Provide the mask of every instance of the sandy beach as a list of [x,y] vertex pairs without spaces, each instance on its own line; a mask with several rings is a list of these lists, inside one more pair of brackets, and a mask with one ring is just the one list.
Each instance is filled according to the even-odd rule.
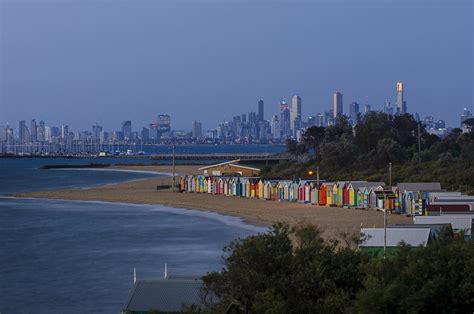
[[[383,213],[378,211],[340,208],[336,207],[322,207],[297,203],[279,202],[219,195],[171,192],[171,189],[157,190],[155,186],[171,184],[171,177],[158,177],[117,184],[113,184],[87,189],[71,189],[25,193],[14,195],[18,197],[27,197],[74,200],[81,200],[119,202],[141,204],[161,204],[173,207],[211,211],[223,214],[241,217],[245,221],[252,224],[263,226],[268,226],[275,222],[286,222],[291,225],[306,224],[311,223],[319,226],[325,237],[337,237],[342,233],[358,235],[361,225],[368,227],[383,227]],[[163,172],[167,173],[171,172],[171,166],[139,165],[141,166],[115,166],[110,168],[120,169]],[[388,224],[403,223],[411,223],[411,218],[391,213],[388,217]],[[199,173],[198,166],[176,166],[176,172],[180,174]]]

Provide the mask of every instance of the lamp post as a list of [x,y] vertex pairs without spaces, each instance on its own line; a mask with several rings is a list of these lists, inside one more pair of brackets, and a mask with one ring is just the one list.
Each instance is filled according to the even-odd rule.
[[175,172],[175,143],[173,140],[172,150],[173,149],[172,169],[172,191],[175,192],[175,185],[176,181]]

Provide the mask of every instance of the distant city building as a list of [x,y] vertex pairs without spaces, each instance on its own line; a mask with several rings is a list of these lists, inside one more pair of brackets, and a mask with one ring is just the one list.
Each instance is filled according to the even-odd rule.
[[43,139],[47,142],[52,142],[52,137],[53,139],[52,132],[52,127],[46,126],[45,127],[45,139]]
[[68,125],[62,125],[61,128],[61,138],[63,139],[67,139],[69,134],[69,132]]
[[460,122],[461,128],[462,128],[465,121],[471,118],[474,118],[474,113],[471,113],[466,107],[465,109],[464,107],[463,112],[460,118]]
[[32,142],[36,142],[37,140],[37,127],[36,120],[34,119],[31,120],[30,129],[30,141]]
[[365,106],[364,113],[368,113],[371,112],[371,105],[370,104],[366,104]]
[[171,129],[171,119],[169,115],[161,114],[157,116],[157,134],[158,138],[160,138],[164,136],[165,134],[170,133]]
[[313,116],[309,116],[307,119],[307,121],[305,127],[310,128],[308,127],[316,126],[317,117]]
[[121,127],[121,131],[123,134],[125,140],[129,140],[131,139],[132,127],[132,122],[129,120],[125,120],[127,121],[123,121]]
[[281,137],[284,139],[289,138],[291,135],[291,120],[289,107],[287,103],[283,101],[281,101],[279,107],[280,105],[280,119]]
[[109,142],[110,137],[110,133],[102,130],[99,135],[99,140],[100,144],[105,144]]
[[391,100],[386,100],[384,103],[384,113],[389,114],[387,115],[392,115],[394,114],[394,110],[392,105],[390,101]]
[[202,136],[202,126],[201,122],[195,121],[193,121],[192,128],[192,137],[195,139],[200,139]]
[[316,126],[321,127],[325,126],[324,125],[324,118],[322,113],[318,113],[317,115]]
[[331,110],[325,111],[325,127],[330,126],[334,124],[334,113],[333,109],[329,109]]
[[343,114],[343,95],[341,92],[337,91],[333,94],[333,117],[336,118],[338,116]]
[[279,140],[281,137],[281,133],[280,120],[278,116],[279,115],[274,115],[271,120],[271,134],[273,139]]
[[207,130],[205,136],[208,139],[216,139],[218,136],[218,131],[215,129],[211,129],[213,130]]
[[402,82],[398,82],[396,85],[397,95],[397,113],[399,114],[403,114],[407,113],[407,107],[406,102],[404,99],[404,85]]
[[92,126],[92,134],[93,140],[98,141],[100,140],[100,133],[101,133],[103,129],[102,126],[101,126],[96,123],[96,124]]
[[263,121],[264,119],[264,102],[262,99],[258,101],[258,113],[257,118],[258,122]]
[[348,117],[354,121],[356,120],[358,115],[360,111],[359,110],[359,104],[356,102],[352,102],[349,107],[350,116]]
[[141,133],[141,139],[143,142],[147,142],[150,138],[150,133],[148,128],[144,127],[143,126]]
[[42,119],[39,123],[39,126],[37,126],[37,140],[41,142],[44,142],[45,140],[45,123]]
[[26,125],[26,121],[25,120],[21,120],[19,124],[19,140],[20,144],[26,144],[29,140],[29,133],[28,129]]
[[293,132],[293,135],[296,139],[296,131],[300,129],[301,127],[302,106],[302,101],[300,96],[295,94],[292,98],[292,105],[290,119],[291,121],[290,128]]

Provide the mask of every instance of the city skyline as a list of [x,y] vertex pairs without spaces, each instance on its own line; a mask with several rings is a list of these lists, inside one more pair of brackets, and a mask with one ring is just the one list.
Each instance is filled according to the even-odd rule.
[[[220,4],[203,2],[191,3],[184,7],[170,2],[100,3],[83,3],[73,0],[67,5],[45,1],[40,3],[7,0],[2,2],[0,25],[2,30],[2,66],[0,88],[0,125],[13,124],[22,119],[38,117],[56,124],[65,121],[78,130],[96,122],[110,129],[126,118],[145,126],[150,120],[150,115],[160,112],[173,116],[176,128],[187,128],[194,119],[204,122],[202,128],[211,128],[214,121],[229,120],[240,112],[254,111],[255,101],[262,98],[265,102],[267,121],[278,112],[277,104],[282,96],[290,104],[292,95],[297,94],[304,98],[303,115],[316,115],[332,104],[332,93],[336,90],[343,92],[346,112],[350,103],[357,102],[364,109],[367,103],[375,110],[381,109],[388,97],[396,109],[397,97],[393,90],[394,82],[402,81],[406,84],[404,92],[410,111],[445,119],[449,125],[457,125],[458,117],[455,108],[467,108],[472,111],[472,1],[464,1],[427,3],[423,2],[380,3],[368,1],[364,5],[332,2],[302,3],[268,3],[264,1]],[[390,23],[402,17],[405,23]],[[292,20],[292,23],[278,23],[282,20]]]

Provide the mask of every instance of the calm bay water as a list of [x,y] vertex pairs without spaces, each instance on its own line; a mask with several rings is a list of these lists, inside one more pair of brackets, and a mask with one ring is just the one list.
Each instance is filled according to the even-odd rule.
[[[168,264],[169,272],[177,274],[203,274],[221,267],[222,248],[236,237],[244,237],[263,229],[243,224],[239,219],[210,213],[171,208],[159,205],[138,205],[97,202],[88,202],[22,199],[3,197],[0,201],[0,313],[119,313],[133,284],[133,268],[137,267],[138,278],[158,278],[163,276],[164,264]],[[157,174],[144,173],[86,170],[39,170],[40,165],[53,163],[77,163],[77,160],[19,159],[0,159],[0,194],[5,195],[17,192],[68,187],[87,187],[93,185],[139,179]]]

